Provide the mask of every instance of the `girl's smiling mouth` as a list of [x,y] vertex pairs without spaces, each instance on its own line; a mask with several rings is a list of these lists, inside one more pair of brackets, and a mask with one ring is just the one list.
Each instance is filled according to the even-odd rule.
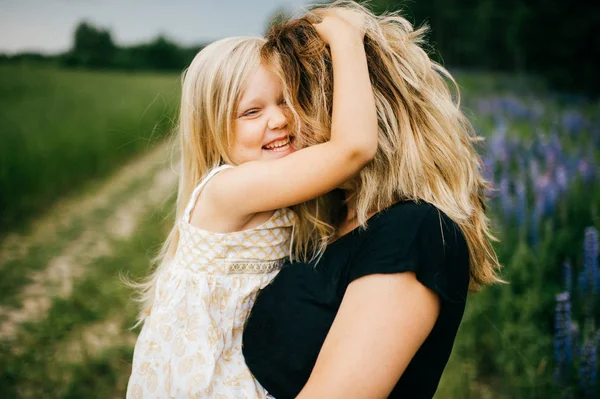
[[286,137],[278,139],[275,140],[262,147],[265,150],[273,152],[284,152],[292,147],[293,139],[295,139],[291,136],[286,136]]

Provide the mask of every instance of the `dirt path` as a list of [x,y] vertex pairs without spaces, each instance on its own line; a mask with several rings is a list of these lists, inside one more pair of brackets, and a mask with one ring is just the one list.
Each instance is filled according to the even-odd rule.
[[[82,196],[65,200],[54,207],[41,219],[34,223],[30,233],[24,235],[10,234],[0,245],[0,269],[9,262],[13,265],[21,261],[25,262],[33,247],[43,247],[46,242],[55,242],[44,256],[44,266],[27,274],[30,282],[21,289],[17,296],[20,307],[0,306],[0,340],[9,339],[14,336],[20,324],[39,319],[45,315],[55,297],[70,297],[75,282],[86,274],[86,266],[98,258],[112,254],[112,243],[130,238],[143,216],[161,205],[175,191],[177,178],[169,162],[170,144],[163,143],[125,166],[95,189]],[[57,242],[58,232],[77,223],[81,225],[69,239]]]

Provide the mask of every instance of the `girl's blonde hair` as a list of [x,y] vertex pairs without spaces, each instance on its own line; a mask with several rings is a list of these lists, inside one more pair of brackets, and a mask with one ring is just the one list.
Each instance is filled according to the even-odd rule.
[[[277,65],[281,77],[291,98],[289,104],[302,127],[296,140],[298,146],[311,145],[328,140],[330,133],[333,89],[331,56],[328,48],[320,39],[312,24],[319,21],[325,8],[348,8],[364,14],[366,21],[365,48],[377,107],[379,130],[378,151],[373,161],[368,164],[351,183],[350,196],[345,201],[355,209],[357,222],[364,227],[370,213],[382,210],[401,200],[425,201],[432,204],[445,213],[459,225],[467,240],[470,252],[471,290],[476,290],[483,285],[499,281],[497,274],[499,264],[491,242],[496,240],[491,232],[489,220],[485,212],[486,191],[490,188],[482,173],[483,164],[474,146],[480,140],[469,121],[461,111],[458,85],[446,69],[430,59],[423,47],[427,26],[416,29],[396,12],[377,16],[361,5],[347,1],[338,1],[330,5],[316,6],[305,17],[271,28],[261,54],[268,64]],[[455,98],[450,89],[450,84],[454,88]]]
[[[266,41],[262,38],[250,37],[232,37],[213,42],[198,53],[183,74],[180,110],[178,124],[175,130],[177,138],[174,159],[179,159],[179,179],[174,226],[153,262],[156,267],[148,279],[140,283],[128,282],[126,283],[139,291],[138,299],[142,304],[137,324],[142,322],[149,313],[153,304],[155,287],[158,276],[174,257],[179,239],[178,221],[182,218],[193,191],[211,169],[225,163],[234,164],[229,151],[234,135],[234,120],[240,98],[252,77],[261,65],[260,49]],[[328,200],[323,198],[293,208],[297,215],[292,236],[290,256],[296,258],[311,254],[324,244],[333,233],[333,227],[322,222],[319,210]]]

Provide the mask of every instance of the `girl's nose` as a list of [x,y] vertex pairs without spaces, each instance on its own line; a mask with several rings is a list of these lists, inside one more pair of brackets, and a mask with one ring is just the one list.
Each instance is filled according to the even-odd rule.
[[282,129],[283,128],[287,126],[287,116],[284,110],[283,110],[279,107],[273,111],[273,112],[268,122],[268,128],[272,130]]

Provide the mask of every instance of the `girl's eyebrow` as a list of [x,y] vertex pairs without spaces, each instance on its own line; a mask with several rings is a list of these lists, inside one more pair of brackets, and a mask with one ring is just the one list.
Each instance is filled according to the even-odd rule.
[[[244,102],[240,102],[238,106],[238,110],[247,109],[255,107],[259,107],[265,102],[264,98],[266,97],[262,96],[256,96]],[[277,96],[277,101],[284,99],[284,97],[283,93],[279,96]]]
[[254,98],[252,99],[247,101],[239,104],[238,109],[244,109],[254,107],[260,104],[260,99],[258,98]]

